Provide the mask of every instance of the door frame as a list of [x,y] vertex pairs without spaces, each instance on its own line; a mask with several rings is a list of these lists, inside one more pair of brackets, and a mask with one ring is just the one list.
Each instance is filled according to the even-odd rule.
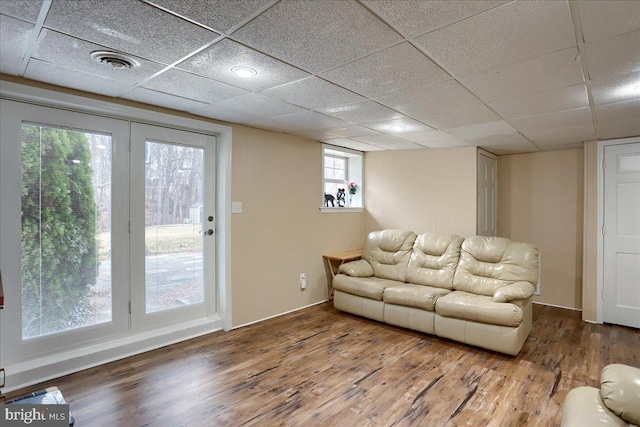
[[606,146],[636,143],[640,143],[640,137],[633,137],[631,138],[614,139],[599,141],[597,143],[597,237],[596,248],[597,252],[596,273],[596,321],[600,324],[604,323],[604,306],[603,302],[604,288],[604,237],[602,232],[604,225],[604,176],[603,165]]

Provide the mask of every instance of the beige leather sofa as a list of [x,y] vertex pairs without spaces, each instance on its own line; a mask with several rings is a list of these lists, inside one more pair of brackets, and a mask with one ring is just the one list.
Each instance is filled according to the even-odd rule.
[[579,387],[571,390],[565,400],[562,413],[562,427],[618,426],[640,426],[640,369],[622,364],[612,364],[607,366],[602,370],[600,378],[600,389],[592,387]]
[[343,264],[334,280],[334,305],[337,309],[391,324],[424,332],[512,355],[518,354],[531,329],[532,323],[531,298],[539,275],[537,249],[531,244],[514,242],[504,238],[476,236],[467,239],[451,234],[424,233],[419,236],[408,230],[384,230],[369,234],[365,242],[361,260]]

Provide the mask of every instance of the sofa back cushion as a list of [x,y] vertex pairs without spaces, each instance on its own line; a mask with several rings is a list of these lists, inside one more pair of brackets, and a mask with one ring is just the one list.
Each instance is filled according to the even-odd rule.
[[496,237],[475,236],[464,240],[462,244],[460,260],[454,278],[453,289],[488,296],[493,296],[496,290],[502,287],[518,281],[526,281],[535,286],[539,273],[539,254],[537,248],[531,244],[512,241],[508,239]]
[[460,256],[460,252],[463,238],[452,234],[424,233],[417,237],[413,246],[407,270],[406,281],[411,283],[449,289],[453,289],[453,283],[454,275]]
[[410,255],[416,236],[414,232],[402,230],[383,230],[370,233],[365,242],[362,254],[362,258],[370,263],[376,277],[404,282]]
[[604,367],[601,373],[600,380],[601,382],[600,395],[606,407],[626,421],[635,425],[640,425],[640,369],[635,367],[621,364],[611,364]]

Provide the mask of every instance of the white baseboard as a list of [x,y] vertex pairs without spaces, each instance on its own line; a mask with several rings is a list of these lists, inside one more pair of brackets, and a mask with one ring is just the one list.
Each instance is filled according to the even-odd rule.
[[552,307],[570,310],[575,311],[582,311],[582,309],[568,307],[557,305],[546,303],[533,301],[533,304],[543,305]]
[[326,302],[329,300],[324,300],[304,306],[294,309],[281,313],[250,322],[232,327],[231,329],[236,329],[259,323],[263,321],[271,319],[285,315],[291,313],[321,304]]

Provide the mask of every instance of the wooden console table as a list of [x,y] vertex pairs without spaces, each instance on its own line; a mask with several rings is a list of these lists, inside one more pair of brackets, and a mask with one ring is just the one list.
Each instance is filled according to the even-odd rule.
[[362,250],[360,249],[356,250],[345,251],[331,254],[324,254],[323,258],[327,272],[329,296],[329,300],[333,299],[334,292],[333,283],[333,278],[338,274],[339,266],[344,263],[357,260],[361,258]]

